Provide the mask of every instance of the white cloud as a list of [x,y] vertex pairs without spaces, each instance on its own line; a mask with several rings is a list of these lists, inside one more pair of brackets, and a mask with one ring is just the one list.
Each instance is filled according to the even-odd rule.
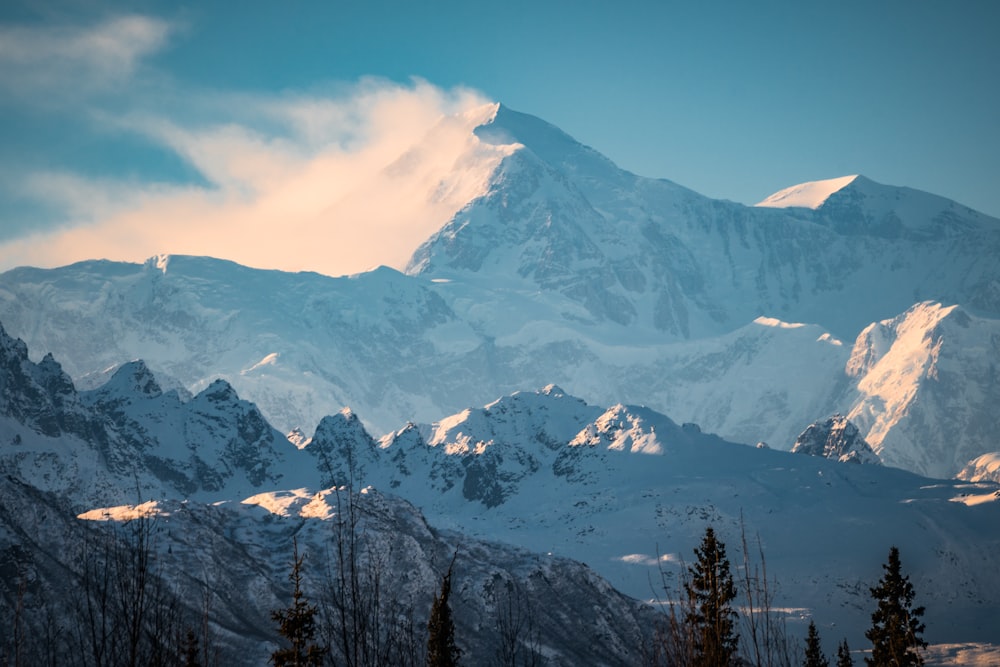
[[0,91],[21,96],[30,96],[92,92],[130,80],[143,58],[161,49],[166,43],[172,28],[168,22],[158,18],[135,15],[112,17],[92,26],[0,26]]
[[209,186],[174,186],[89,179],[86,175],[52,172],[28,175],[23,184],[23,192],[61,207],[67,218],[62,228],[0,245],[0,269],[23,264],[53,266],[91,258],[139,261],[159,253],[210,255],[264,268],[317,271],[335,275],[361,271],[381,263],[401,267],[415,248],[483,188],[488,175],[508,149],[480,144],[471,130],[493,110],[479,93],[463,89],[443,90],[420,80],[407,85],[367,79],[335,96],[291,95],[272,97],[215,94],[212,100],[191,100],[192,104],[232,110],[231,117],[196,124],[147,112],[116,119],[117,123],[170,149],[199,171]]

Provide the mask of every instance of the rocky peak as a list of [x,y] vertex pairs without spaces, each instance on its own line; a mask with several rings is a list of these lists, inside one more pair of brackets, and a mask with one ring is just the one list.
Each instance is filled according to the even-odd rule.
[[41,434],[54,437],[64,433],[84,433],[89,430],[88,421],[72,381],[52,355],[48,353],[37,365],[29,359],[27,346],[22,340],[11,338],[0,325],[0,413],[14,418]]
[[854,424],[841,414],[836,414],[825,420],[813,423],[798,436],[791,450],[792,452],[827,458],[843,462],[875,464],[882,463]]
[[366,473],[372,469],[379,459],[378,447],[356,414],[349,408],[345,408],[336,414],[324,417],[317,427],[312,438],[305,447],[305,451],[317,457],[317,466],[324,480],[324,485],[340,485],[364,481]]
[[96,390],[104,395],[133,396],[141,396],[149,398],[160,396],[163,392],[153,373],[142,360],[137,360],[120,365],[105,385]]

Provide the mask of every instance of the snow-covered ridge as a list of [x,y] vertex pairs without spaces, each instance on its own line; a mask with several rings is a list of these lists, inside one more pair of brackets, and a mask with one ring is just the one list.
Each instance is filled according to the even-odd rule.
[[[480,408],[469,408],[428,427],[406,426],[376,443],[353,411],[346,409],[323,420],[301,450],[253,418],[254,408],[243,404],[226,382],[215,382],[190,401],[196,408],[182,427],[176,421],[187,409],[157,387],[144,363],[127,363],[106,387],[87,392],[80,409],[115,418],[119,430],[147,434],[159,458],[142,457],[146,444],[136,442],[139,465],[181,459],[193,451],[207,463],[197,479],[225,481],[216,497],[249,501],[233,514],[220,507],[229,536],[235,520],[244,536],[278,529],[244,521],[266,514],[322,522],[336,518],[336,498],[325,482],[335,475],[357,487],[392,492],[417,505],[430,522],[480,538],[502,539],[532,550],[583,559],[628,594],[647,596],[657,541],[667,553],[682,553],[694,545],[707,522],[734,545],[744,521],[768,547],[768,565],[796,604],[858,636],[866,618],[856,612],[865,579],[857,564],[870,561],[874,572],[888,542],[896,544],[908,555],[939,637],[980,641],[993,639],[1000,582],[984,578],[980,564],[997,537],[983,525],[1000,526],[987,518],[1000,509],[994,485],[934,481],[882,466],[859,466],[729,442],[649,409],[631,405],[592,406],[554,386],[506,395]],[[95,456],[90,470],[67,467],[40,470],[25,464],[21,452],[47,444],[47,461],[67,456],[67,449],[9,413],[0,417],[0,447],[6,470],[34,483],[56,475],[53,485],[80,498],[92,498],[94,479],[112,485],[101,490],[110,498],[128,497],[137,473],[144,493],[161,500],[146,507],[164,520],[184,522],[191,511],[209,526],[219,522],[177,502],[187,494],[168,478],[157,481],[155,465],[119,477]],[[253,486],[241,485],[237,472],[251,450],[268,453],[272,444],[260,432],[284,443],[284,475]],[[0,338],[0,348],[13,359],[25,360],[24,344]],[[127,507],[86,515],[97,519],[128,515]],[[95,442],[71,435],[77,450],[95,450]],[[220,444],[237,458],[211,459]],[[412,527],[427,532],[426,524],[410,512]],[[214,425],[212,431],[196,431],[204,416]],[[923,528],[929,520],[941,527],[930,537]]]
[[[455,140],[456,153],[436,154],[434,136],[401,157],[384,176],[426,198],[430,189],[458,208],[435,221],[414,253],[407,275],[385,268],[347,278],[257,271],[215,259],[170,256],[166,274],[155,257],[147,267],[94,261],[49,271],[19,269],[0,275],[0,321],[39,352],[52,351],[79,386],[94,387],[100,371],[125,359],[143,358],[165,385],[199,392],[217,377],[226,380],[283,431],[312,427],[323,417],[351,404],[374,434],[386,434],[407,420],[426,423],[523,388],[555,382],[596,405],[643,404],[734,440],[787,446],[807,423],[835,412],[851,414],[861,376],[844,373],[849,347],[868,324],[893,318],[920,300],[967,305],[970,312],[992,316],[1000,313],[1000,223],[938,196],[876,183],[859,176],[827,198],[818,209],[749,207],[704,197],[673,183],[632,175],[545,121],[500,105],[488,105],[460,117],[443,118],[437,131]],[[994,424],[978,402],[954,424]],[[945,401],[930,395],[934,383],[922,382],[916,412]],[[958,429],[982,453],[989,429]],[[853,419],[871,443],[874,420]],[[926,465],[913,457],[896,460],[897,465]],[[948,476],[965,464],[946,463]],[[942,355],[962,355],[946,343]]]
[[754,205],[758,207],[779,208],[787,208],[796,207],[816,209],[823,205],[832,194],[842,189],[857,179],[859,175],[851,175],[842,177],[799,184],[776,192]]

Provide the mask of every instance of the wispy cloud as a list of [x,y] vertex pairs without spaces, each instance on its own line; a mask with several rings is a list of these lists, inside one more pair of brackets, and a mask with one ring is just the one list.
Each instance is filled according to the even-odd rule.
[[159,18],[137,15],[113,17],[90,26],[0,26],[0,91],[20,97],[100,91],[128,81],[134,74],[142,59],[159,50],[166,44],[172,28],[170,23]]
[[406,85],[372,79],[339,89],[334,95],[288,94],[274,97],[225,93],[187,94],[189,106],[208,110],[196,121],[147,109],[105,118],[121,129],[139,134],[177,154],[200,174],[207,184],[173,185],[93,179],[84,174],[48,171],[24,177],[22,192],[60,207],[66,219],[59,230],[41,232],[0,245],[0,269],[23,264],[51,266],[94,257],[138,261],[159,253],[214,255],[258,267],[318,271],[336,275],[360,271],[381,263],[401,267],[414,248],[483,188],[488,173],[505,153],[504,149],[480,144],[470,130],[492,111],[483,95],[467,89],[444,90],[419,80]]

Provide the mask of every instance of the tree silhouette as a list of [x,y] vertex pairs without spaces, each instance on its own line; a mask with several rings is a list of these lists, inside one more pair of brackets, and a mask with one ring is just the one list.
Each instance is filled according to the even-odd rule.
[[822,651],[819,635],[814,622],[811,619],[808,629],[806,642],[806,646],[804,667],[829,667],[828,660]]
[[836,667],[854,667],[854,662],[846,638],[845,638],[838,647]]
[[737,615],[731,605],[736,596],[736,590],[730,570],[724,544],[716,538],[713,528],[707,527],[701,545],[694,550],[697,560],[689,569],[690,579],[683,585],[689,602],[684,621],[693,635],[694,667],[724,667],[733,663],[737,653],[738,635],[735,626]]
[[288,575],[293,584],[293,599],[291,607],[271,611],[272,619],[278,623],[280,634],[291,643],[290,647],[276,650],[272,654],[271,659],[275,667],[321,667],[326,651],[315,643],[317,607],[309,603],[302,590],[302,581],[301,570],[305,555],[300,556],[297,547],[297,541],[293,541],[294,556],[292,572]]
[[923,659],[919,651],[928,645],[921,637],[925,625],[919,621],[924,612],[924,607],[913,607],[914,591],[908,576],[902,575],[898,548],[894,546],[890,549],[887,563],[883,565],[884,573],[877,585],[869,590],[878,604],[872,616],[872,625],[865,635],[873,644],[871,656],[865,658],[866,664],[872,667],[907,667],[923,665]]
[[434,598],[428,625],[427,667],[453,667],[458,666],[462,651],[455,645],[454,626],[449,600],[451,588],[451,579],[455,557],[453,557],[452,562],[442,581],[440,592]]

